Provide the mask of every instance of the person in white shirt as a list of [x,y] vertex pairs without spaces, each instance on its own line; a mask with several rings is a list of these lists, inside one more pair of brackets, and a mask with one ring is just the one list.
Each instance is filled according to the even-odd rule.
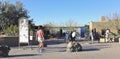
[[94,39],[93,33],[93,29],[90,34],[92,43],[93,43]]
[[72,41],[75,41],[76,35],[76,31],[74,30],[71,35],[72,35]]
[[105,33],[105,41],[107,42],[109,38],[108,39],[110,32],[110,30],[108,28]]

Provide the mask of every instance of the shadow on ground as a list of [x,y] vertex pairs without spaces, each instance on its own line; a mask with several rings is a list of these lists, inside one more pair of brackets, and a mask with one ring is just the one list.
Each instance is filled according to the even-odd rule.
[[[49,51],[54,52],[68,52],[66,50],[68,49],[65,47],[48,47]],[[82,52],[91,51],[99,51],[101,49],[97,48],[86,48],[82,49],[82,51],[78,51],[78,52]],[[55,51],[52,51],[53,50]]]
[[65,43],[64,40],[49,40],[51,41],[46,41],[44,42],[48,45],[52,45]]
[[33,56],[37,56],[39,54],[21,54],[19,55],[10,55],[7,57],[0,57],[3,58],[7,58],[18,57],[22,57]]
[[92,48],[88,49],[84,49],[81,51],[99,51],[101,49],[95,48]]
[[[80,52],[84,52],[93,51],[97,51],[101,50],[96,48],[93,48],[89,49],[84,49],[81,51],[77,51]],[[65,50],[60,50],[62,51],[57,51],[60,52],[68,52]]]

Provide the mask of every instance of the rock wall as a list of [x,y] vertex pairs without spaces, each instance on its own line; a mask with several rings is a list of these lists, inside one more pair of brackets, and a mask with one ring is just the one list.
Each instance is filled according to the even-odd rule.
[[[4,45],[13,46],[19,46],[19,37],[0,37],[0,45]],[[29,44],[34,45],[32,44],[36,44],[38,43],[34,40],[31,40],[30,42],[29,40]]]

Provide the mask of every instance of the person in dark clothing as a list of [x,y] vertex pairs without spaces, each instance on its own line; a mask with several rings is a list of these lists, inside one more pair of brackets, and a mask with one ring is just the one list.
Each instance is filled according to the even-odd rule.
[[69,41],[72,41],[72,32],[70,32],[69,35]]
[[69,38],[70,36],[70,41],[73,41],[71,42],[75,41],[76,36],[76,32],[74,31],[70,33]]

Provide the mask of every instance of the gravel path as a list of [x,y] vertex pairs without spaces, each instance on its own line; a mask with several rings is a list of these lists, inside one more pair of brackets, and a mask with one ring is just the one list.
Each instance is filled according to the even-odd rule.
[[60,43],[58,44],[48,45],[48,46],[43,53],[39,54],[37,51],[37,46],[32,46],[32,49],[30,48],[21,47],[23,48],[14,47],[14,49],[12,46],[10,53],[9,52],[9,57],[4,58],[0,58],[1,59],[120,59],[120,44],[118,43],[98,43],[90,44],[89,41],[80,41],[82,42],[78,42],[82,45],[83,49],[83,51],[77,52],[66,52],[66,45],[68,44],[64,43]]

